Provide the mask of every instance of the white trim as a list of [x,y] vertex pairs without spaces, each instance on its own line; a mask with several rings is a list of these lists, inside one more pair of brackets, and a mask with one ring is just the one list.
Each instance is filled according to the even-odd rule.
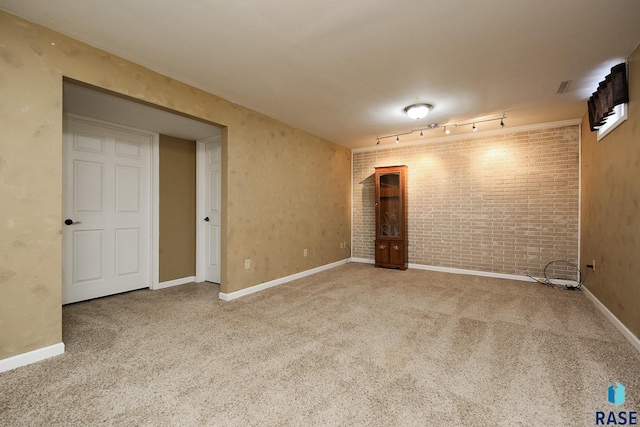
[[154,132],[150,131],[129,126],[123,125],[94,118],[90,117],[82,116],[77,114],[65,112],[63,113],[63,117],[70,119],[88,124],[95,125],[112,129],[118,131],[124,131],[138,134],[144,136],[149,136],[154,134]]
[[160,193],[159,170],[159,133],[154,133],[152,144],[152,191],[151,195],[152,201],[152,216],[151,233],[152,237],[151,248],[151,282],[150,287],[152,290],[159,289],[159,233],[159,205]]
[[[497,278],[531,282],[537,282],[534,278],[524,275],[519,275],[473,270],[445,267],[426,265],[421,264],[409,263],[407,268],[422,270],[441,272],[455,274],[470,275],[484,277]],[[357,258],[351,258],[349,261],[367,264],[375,264],[375,260],[371,259]]]
[[351,171],[350,182],[350,198],[351,208],[350,231],[349,253],[349,257],[351,257],[353,253],[353,243],[354,235],[353,237],[354,221],[354,194],[353,196],[354,188],[353,184],[354,182],[354,173],[353,162],[354,156],[352,151],[350,154]]
[[582,289],[585,294],[594,304],[613,324],[625,337],[635,348],[636,350],[640,352],[640,339],[633,334],[606,306],[601,302],[584,286],[580,289]]
[[[579,159],[578,170],[579,178],[578,201],[578,225],[577,248],[577,262],[578,270],[580,273],[581,261],[581,236],[582,228],[581,230],[582,207],[582,122],[578,127],[578,137]],[[582,280],[582,278],[578,277],[578,280]]]
[[0,373],[38,362],[43,360],[63,354],[65,350],[65,346],[63,342],[49,346],[0,360]]
[[155,287],[154,286],[154,290],[157,290],[189,283],[196,282],[196,276],[191,276],[187,277],[161,282]]
[[409,268],[423,270],[442,272],[455,274],[470,275],[484,277],[496,278],[532,282],[536,281],[529,276],[523,275],[508,274],[502,273],[481,271],[455,268],[426,265],[409,263]]
[[615,106],[613,110],[613,114],[609,116],[605,119],[605,123],[597,129],[597,141],[601,141],[603,139],[616,128],[628,119],[628,115],[627,111],[628,104],[626,103]]
[[[485,131],[481,131],[474,133],[468,133],[432,138],[428,138],[396,144],[375,145],[368,147],[357,148],[350,150],[354,153],[394,149],[418,146],[448,141],[454,140],[469,139],[498,135],[503,135],[515,133],[546,129],[577,125],[581,124],[582,119],[573,119],[569,120],[514,127],[502,128],[495,130]],[[376,142],[372,140],[372,143]]]
[[196,280],[200,282],[204,281],[204,270],[205,262],[204,258],[205,254],[205,238],[204,225],[200,219],[203,218],[205,192],[204,161],[205,163],[204,150],[204,142],[198,139],[196,142]]
[[[470,275],[482,277],[505,279],[529,282],[537,282],[545,279],[541,277],[537,278],[532,276],[511,274],[473,270],[437,266],[409,263],[407,268],[421,270],[441,272],[453,274]],[[575,280],[553,279],[556,285],[561,285],[575,287],[580,283]],[[355,262],[367,264],[375,264],[375,260],[371,259],[357,258],[351,258],[349,262]]]
[[349,259],[349,262],[363,263],[366,264],[375,264],[375,260],[371,259],[361,258],[353,257]]
[[[551,278],[553,279],[548,279],[552,286],[553,285],[561,285],[569,287],[576,287],[580,286],[580,282],[577,280],[565,279],[561,279]],[[539,278],[535,278],[538,280],[545,280],[544,276]]]
[[287,276],[237,291],[229,293],[219,293],[219,300],[228,301],[264,290],[285,283],[312,275],[347,263],[348,259],[344,259],[339,261]]

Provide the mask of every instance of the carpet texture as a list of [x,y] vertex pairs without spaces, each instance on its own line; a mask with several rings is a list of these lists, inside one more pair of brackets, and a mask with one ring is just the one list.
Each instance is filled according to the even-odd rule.
[[[383,426],[593,426],[596,411],[640,411],[640,355],[581,292],[560,291],[539,284],[415,270],[400,271],[376,269],[369,265],[349,264],[230,302],[218,301],[218,286],[201,282],[158,291],[143,290],[63,307],[64,355],[0,374],[0,426],[171,425],[244,426],[248,425]],[[618,408],[607,402],[607,388],[616,381],[626,386],[626,402]]]

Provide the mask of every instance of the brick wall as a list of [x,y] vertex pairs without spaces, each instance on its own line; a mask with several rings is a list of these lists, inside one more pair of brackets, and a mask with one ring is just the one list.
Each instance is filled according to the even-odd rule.
[[[438,142],[413,145],[394,144],[390,148],[372,151],[353,151],[353,257],[374,259],[374,166],[407,165],[409,170],[408,189],[408,207],[409,263],[510,274],[542,276],[542,270],[549,261],[560,259],[577,264],[578,249],[579,187],[579,126],[570,126],[488,136],[454,137]],[[558,265],[553,274],[564,276],[573,270],[569,267]]]

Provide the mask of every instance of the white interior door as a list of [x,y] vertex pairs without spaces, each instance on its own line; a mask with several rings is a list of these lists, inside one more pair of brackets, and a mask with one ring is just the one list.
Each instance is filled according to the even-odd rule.
[[221,142],[217,139],[212,142],[200,142],[202,145],[200,152],[204,159],[201,165],[204,175],[204,196],[202,217],[198,219],[204,223],[204,252],[203,256],[204,272],[204,280],[216,283],[220,283],[221,261],[220,253],[221,239]]
[[63,221],[63,304],[114,294],[150,286],[150,215],[151,155],[152,135],[140,133],[86,120],[66,117],[64,121]]

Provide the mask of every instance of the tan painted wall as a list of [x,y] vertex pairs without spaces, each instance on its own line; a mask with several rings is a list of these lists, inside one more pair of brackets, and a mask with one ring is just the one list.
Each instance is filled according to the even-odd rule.
[[[350,240],[350,151],[247,109],[45,28],[0,11],[0,114],[2,125],[0,146],[0,359],[61,342],[61,191],[62,81],[64,76],[169,109],[223,125],[223,179],[222,292],[231,292],[345,258],[349,252],[339,249],[339,242]],[[252,258],[253,267],[248,271],[243,268],[245,258]],[[308,259],[302,256],[305,246],[310,250]]]
[[598,143],[596,132],[590,132],[587,115],[583,117],[582,134],[582,210],[581,233],[581,261],[583,271],[592,260],[596,260],[596,270],[587,272],[586,287],[621,321],[638,337],[640,337],[640,46],[629,57],[630,102],[628,106],[628,119]]
[[161,282],[188,277],[196,275],[196,142],[164,135],[160,135],[159,142],[159,281]]
[[[545,265],[552,260],[561,259],[577,264],[578,254],[579,185],[579,126],[572,126],[516,132],[505,128],[503,134],[473,138],[456,137],[414,146],[395,145],[383,150],[353,153],[353,191],[354,195],[353,244],[354,257],[374,259],[375,220],[373,167],[401,164],[408,166],[409,263],[508,274],[542,276]],[[555,277],[575,278],[575,270],[564,263],[552,272]]]

